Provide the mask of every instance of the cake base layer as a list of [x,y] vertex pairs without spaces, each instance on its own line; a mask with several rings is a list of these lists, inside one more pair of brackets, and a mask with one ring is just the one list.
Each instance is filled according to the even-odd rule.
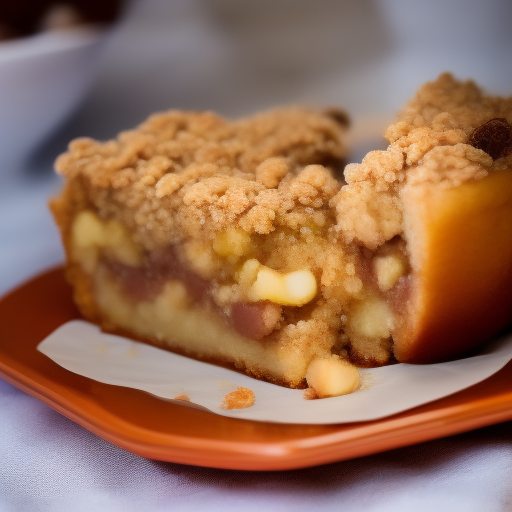
[[307,353],[302,348],[285,345],[276,340],[255,341],[239,335],[216,314],[200,306],[184,307],[177,302],[172,282],[153,300],[135,302],[128,300],[114,280],[103,273],[99,273],[94,285],[97,306],[104,327],[108,330],[122,330],[145,341],[149,341],[163,347],[201,360],[228,365],[256,377],[289,387],[300,388],[306,387],[305,374],[310,361],[316,357],[330,357],[330,346],[311,346]]

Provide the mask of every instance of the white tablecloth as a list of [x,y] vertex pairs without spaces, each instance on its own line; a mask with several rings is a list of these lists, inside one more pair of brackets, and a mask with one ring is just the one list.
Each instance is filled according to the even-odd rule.
[[[450,70],[462,78],[473,77],[493,92],[512,94],[510,3],[505,0],[409,2],[402,0],[348,2],[322,1],[239,2],[231,0],[167,2],[155,0],[130,4],[125,17],[106,47],[95,85],[84,105],[65,126],[15,171],[0,174],[0,293],[63,259],[58,237],[45,204],[60,184],[51,169],[53,159],[73,136],[84,135],[105,138],[142,120],[150,111],[168,108],[212,109],[232,117],[280,103],[344,104],[356,119],[390,114],[424,81],[435,78],[440,71]],[[503,512],[512,510],[512,422],[508,422],[448,438],[358,459],[310,469],[273,473],[257,473],[199,468],[146,460],[109,444],[5,382],[0,380],[0,511],[89,511],[254,510],[430,511]]]

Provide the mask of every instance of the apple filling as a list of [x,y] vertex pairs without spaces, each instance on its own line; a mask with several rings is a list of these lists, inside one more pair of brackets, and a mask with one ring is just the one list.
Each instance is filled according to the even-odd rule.
[[275,270],[250,257],[251,240],[238,231],[223,232],[214,239],[213,252],[225,262],[223,282],[205,279],[194,269],[180,261],[178,248],[170,246],[149,252],[133,241],[124,225],[115,220],[103,220],[89,209],[77,214],[72,224],[72,251],[76,260],[93,281],[93,294],[103,317],[109,320],[114,328],[134,332],[143,339],[150,339],[178,351],[213,361],[231,361],[237,367],[258,375],[271,373],[276,381],[284,379],[299,387],[304,386],[304,375],[319,397],[338,395],[353,391],[360,384],[351,360],[359,366],[372,366],[389,362],[392,350],[391,335],[394,324],[394,291],[401,280],[407,279],[408,265],[401,240],[387,244],[374,254],[359,254],[357,264],[348,265],[348,276],[361,283],[357,296],[336,308],[329,339],[335,341],[318,351],[316,346],[296,357],[280,342],[281,332],[288,322],[305,322],[315,310],[315,303],[324,302],[314,273],[306,268],[285,272]]

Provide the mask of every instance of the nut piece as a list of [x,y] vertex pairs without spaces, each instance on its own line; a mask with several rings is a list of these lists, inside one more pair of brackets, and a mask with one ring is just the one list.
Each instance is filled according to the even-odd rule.
[[239,284],[245,291],[249,290],[256,279],[259,270],[262,265],[255,259],[253,258],[246,261],[243,265],[238,275],[237,279]]
[[257,273],[256,279],[250,290],[250,298],[255,301],[266,300],[282,305],[293,306],[301,306],[307,303],[313,299],[317,292],[317,285],[316,280],[312,272],[307,269],[295,271],[284,274],[278,272],[268,267],[261,265]]
[[390,336],[393,325],[393,318],[391,310],[385,301],[375,298],[368,298],[356,304],[353,308],[351,314],[348,318],[347,327],[353,334],[363,337],[373,339],[384,339]]
[[312,361],[307,369],[306,378],[309,387],[313,389],[319,398],[323,398],[343,395],[351,393],[360,388],[361,384],[359,373],[356,367],[346,360],[335,357],[329,358],[317,358]]
[[173,310],[178,309],[185,309],[189,307],[191,303],[191,298],[186,287],[182,281],[178,280],[169,280],[164,286],[162,291],[154,300],[154,305],[156,309],[161,309],[162,316],[165,317],[166,313],[171,309]]
[[215,238],[213,243],[213,247],[216,253],[222,256],[238,258],[246,254],[251,250],[253,245],[249,233],[240,229],[235,228],[230,228],[228,230],[218,233]]
[[93,269],[96,263],[98,255],[97,249],[105,249],[120,262],[130,266],[138,266],[141,262],[141,256],[140,252],[135,244],[132,240],[126,228],[119,222],[115,220],[103,221],[94,213],[90,211],[82,211],[76,217],[72,226],[72,245],[75,251],[75,256],[84,266],[89,272]]
[[130,266],[139,266],[141,263],[141,255],[126,229],[120,222],[113,220],[109,220],[105,226],[105,246],[110,253],[120,262]]
[[89,211],[81,211],[76,217],[72,226],[72,237],[74,246],[81,249],[87,248],[93,246],[101,246],[105,244],[104,224],[97,215]]
[[388,255],[384,256],[380,256],[375,258],[373,263],[378,285],[381,291],[388,291],[393,287],[400,277],[404,276],[405,270],[405,265],[401,259],[393,255]]
[[497,159],[509,155],[512,151],[512,127],[505,118],[494,118],[476,128],[469,137],[469,144],[476,148],[484,151],[492,157],[490,158]]

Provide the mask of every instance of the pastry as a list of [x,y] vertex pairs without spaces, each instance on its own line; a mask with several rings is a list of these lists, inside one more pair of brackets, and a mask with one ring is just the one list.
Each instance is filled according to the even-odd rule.
[[108,331],[120,333],[199,359],[231,366],[256,377],[293,388],[310,387],[314,396],[325,397],[352,392],[361,385],[355,367],[379,366],[395,362],[428,363],[464,354],[501,331],[512,319],[512,100],[485,95],[473,82],[459,82],[447,73],[421,88],[385,133],[390,144],[387,150],[370,152],[361,163],[345,166],[344,180],[338,176],[345,156],[346,116],[341,112],[292,108],[275,110],[231,123],[213,114],[175,111],[154,115],[137,128],[103,144],[86,138],[75,140],[56,162],[56,170],[65,177],[64,190],[51,204],[67,253],[67,274],[82,315]]

